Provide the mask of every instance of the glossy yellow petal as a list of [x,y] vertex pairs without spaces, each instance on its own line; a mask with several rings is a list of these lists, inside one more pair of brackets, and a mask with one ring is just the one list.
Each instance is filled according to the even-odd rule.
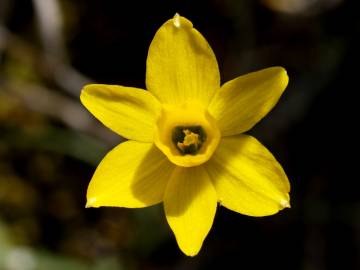
[[264,216],[273,214],[286,207],[290,207],[289,200],[289,195],[290,187],[288,179],[281,166],[267,149],[253,137],[246,135],[240,135],[222,138],[217,150],[210,161],[205,164],[207,170],[214,184],[217,194],[219,202],[228,209],[247,215],[254,216]]
[[242,133],[250,129],[272,109],[279,99],[288,84],[288,77],[285,69],[281,67],[272,67],[255,72],[239,77],[224,84],[214,97],[208,109],[209,113],[218,121],[219,128],[223,136],[228,136]]
[[194,256],[199,252],[200,248],[212,225],[216,210],[217,202],[216,192],[206,172],[202,166],[188,168],[176,167],[167,186],[164,198],[164,206],[167,220],[176,237],[180,249],[188,256]]
[[113,206],[134,208],[153,205],[161,202],[163,198],[164,192],[174,166],[153,144],[133,141],[127,141],[119,145],[109,152],[101,162],[96,170],[88,188],[87,195],[87,207]]
[[220,89],[220,77],[217,62],[214,53],[205,39],[193,26],[191,22],[185,18],[181,17],[177,14],[174,18],[169,20],[159,28],[149,48],[147,61],[146,80],[147,89],[153,93],[162,103],[176,104],[191,100],[199,100],[206,108],[216,90]]
[[122,136],[128,139],[147,142],[152,142],[156,119],[161,109],[161,105],[151,93],[141,89],[112,85],[91,84],[84,87],[80,97],[81,101],[88,110],[106,126]]

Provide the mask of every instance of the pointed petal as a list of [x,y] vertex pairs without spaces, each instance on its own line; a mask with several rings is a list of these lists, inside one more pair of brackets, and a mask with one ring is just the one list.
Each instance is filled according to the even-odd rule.
[[88,188],[87,195],[87,207],[113,206],[134,208],[139,207],[144,207],[156,204],[162,201],[166,185],[174,167],[162,153],[152,143],[142,143],[134,141],[127,141],[119,145],[109,152],[101,162],[96,170]]
[[190,100],[197,100],[203,104],[206,108],[216,90],[220,87],[220,77],[217,62],[214,53],[205,39],[193,26],[191,22],[185,18],[178,15],[164,23],[157,32],[149,48],[147,61],[146,80],[147,89],[151,92],[163,103],[175,104]]
[[286,207],[290,207],[289,202],[289,196],[290,186],[286,175],[281,166],[267,149],[253,137],[246,135],[240,135],[222,138],[217,150],[210,161],[205,165],[217,192],[218,199],[221,204],[227,208],[242,214],[253,216],[262,216],[271,215]]
[[150,92],[141,89],[112,85],[91,84],[84,87],[81,93],[80,99],[84,106],[97,118],[106,126],[122,136],[128,139],[147,142],[152,142],[155,124],[155,120],[161,109],[161,106],[158,101],[154,98]]
[[206,172],[202,166],[188,168],[176,167],[167,186],[164,199],[164,206],[167,220],[176,237],[180,249],[188,256],[194,256],[199,252],[200,248],[212,225],[216,210],[217,202],[216,192]]
[[250,129],[268,113],[272,109],[279,99],[288,84],[288,77],[285,69],[281,67],[272,67],[255,72],[239,77],[224,84],[214,97],[211,102],[208,109],[209,113],[218,121],[219,128],[223,136],[228,136],[242,133]]

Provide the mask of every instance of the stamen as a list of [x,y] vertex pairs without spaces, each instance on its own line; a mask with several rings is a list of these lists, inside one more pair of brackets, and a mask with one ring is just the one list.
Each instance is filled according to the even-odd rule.
[[187,130],[183,130],[183,131],[185,135],[183,142],[178,142],[177,145],[179,149],[183,152],[185,152],[187,148],[191,147],[192,146],[197,150],[201,144],[201,143],[199,140],[199,135],[190,131],[191,130],[185,129]]
[[196,155],[205,141],[206,137],[205,133],[201,126],[178,126],[173,129],[172,140],[176,147],[182,155],[186,155],[188,154],[192,155]]
[[173,23],[175,27],[179,28],[181,26],[180,19],[180,15],[177,13],[176,13],[173,18]]

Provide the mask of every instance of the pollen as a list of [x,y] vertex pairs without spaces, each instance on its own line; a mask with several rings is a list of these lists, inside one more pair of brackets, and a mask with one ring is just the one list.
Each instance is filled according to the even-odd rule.
[[192,147],[197,150],[198,150],[201,144],[200,140],[199,139],[199,134],[194,133],[187,129],[185,130],[183,130],[183,131],[185,135],[184,140],[183,142],[179,142],[177,143],[177,147],[183,152],[187,151],[186,150],[186,148]]
[[198,153],[206,138],[205,133],[201,126],[191,126],[187,127],[183,126],[179,126],[174,128],[172,137],[173,143],[174,143],[176,147],[182,155],[195,155]]

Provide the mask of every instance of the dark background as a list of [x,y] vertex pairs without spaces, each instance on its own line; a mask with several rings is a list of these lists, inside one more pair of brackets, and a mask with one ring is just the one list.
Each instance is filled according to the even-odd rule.
[[[140,269],[297,269],[313,270],[334,269],[360,269],[360,205],[358,184],[356,139],[358,105],[356,106],[359,76],[360,21],[358,1],[334,0],[240,0],[182,1],[18,0],[0,0],[0,270],[87,269],[95,270]],[[104,127],[83,108],[79,101],[80,88],[88,81],[145,88],[145,64],[148,47],[156,30],[177,12],[190,19],[211,45],[217,57],[223,82],[245,73],[276,65],[286,67],[290,78],[289,86],[276,108],[250,132],[266,145],[282,164],[292,184],[291,199],[292,208],[270,217],[258,218],[243,216],[219,206],[213,227],[198,256],[190,259],[180,252],[165,219],[161,205],[144,209],[101,208],[84,209],[86,188],[96,166],[106,152],[123,140]]]

